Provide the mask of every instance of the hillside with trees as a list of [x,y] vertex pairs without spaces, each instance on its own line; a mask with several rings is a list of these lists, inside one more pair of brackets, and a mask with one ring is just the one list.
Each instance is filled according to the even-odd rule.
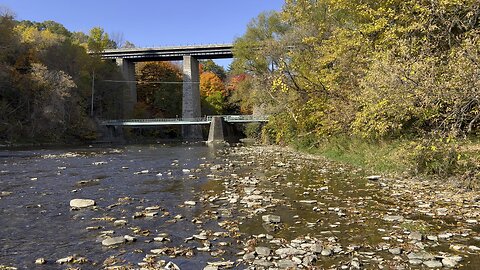
[[[123,92],[121,86],[104,83],[104,79],[121,79],[122,77],[114,63],[103,62],[97,57],[88,56],[87,50],[100,51],[106,48],[113,48],[117,46],[101,28],[93,28],[89,34],[70,32],[59,23],[48,21],[40,23],[28,21],[17,21],[6,11],[0,18],[0,141],[21,143],[64,142],[82,141],[94,139],[96,135],[96,126],[91,117],[118,118],[122,111],[120,100],[113,98]],[[97,84],[93,102],[93,112],[91,107],[92,89],[92,80],[94,72]]]
[[249,24],[246,33],[235,42],[234,72],[247,74],[247,82],[251,91],[244,91],[239,100],[245,107],[252,106],[261,107],[272,116],[262,135],[265,141],[282,144],[294,144],[305,149],[317,150],[329,156],[349,159],[353,162],[381,167],[396,163],[396,167],[406,166],[413,171],[447,175],[463,169],[469,178],[478,177],[478,155],[462,146],[476,140],[480,127],[479,85],[480,81],[480,3],[473,0],[448,0],[418,1],[414,0],[374,1],[287,0],[282,12],[262,13]]

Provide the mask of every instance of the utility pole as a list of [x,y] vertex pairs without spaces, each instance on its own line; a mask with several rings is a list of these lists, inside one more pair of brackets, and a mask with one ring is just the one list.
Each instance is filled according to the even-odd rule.
[[93,119],[94,113],[94,96],[95,80],[95,72],[93,69],[92,74],[92,81],[91,98],[91,110],[90,114]]

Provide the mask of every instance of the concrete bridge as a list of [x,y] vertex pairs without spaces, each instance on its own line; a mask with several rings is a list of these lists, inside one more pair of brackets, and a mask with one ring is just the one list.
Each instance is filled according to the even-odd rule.
[[[232,45],[196,45],[194,46],[184,46],[168,47],[146,48],[114,49],[106,50],[100,54],[103,59],[108,59],[115,60],[121,69],[125,79],[128,83],[128,93],[125,93],[123,98],[124,104],[124,116],[128,117],[132,115],[133,109],[137,101],[137,95],[135,77],[135,63],[147,61],[162,61],[183,60],[183,87],[182,110],[182,118],[197,118],[201,116],[199,79],[199,64],[198,60],[207,59],[233,58]],[[193,125],[185,125],[182,132],[185,139],[201,139],[201,131],[200,127]]]
[[106,126],[110,128],[125,127],[138,128],[156,126],[161,126],[176,125],[189,126],[210,125],[210,128],[208,138],[208,142],[225,141],[228,132],[226,124],[243,123],[261,123],[268,122],[268,118],[263,116],[243,115],[219,115],[217,116],[208,116],[196,118],[168,118],[146,119],[136,119],[114,120],[105,120],[100,122],[100,125]]

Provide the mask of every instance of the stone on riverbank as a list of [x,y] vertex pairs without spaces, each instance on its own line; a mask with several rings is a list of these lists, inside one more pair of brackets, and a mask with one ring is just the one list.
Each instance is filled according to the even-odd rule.
[[264,215],[263,217],[262,215],[262,220],[266,223],[280,223],[281,221],[281,220],[280,216],[272,215]]
[[84,208],[88,207],[95,206],[95,201],[90,199],[72,199],[70,202],[70,207],[77,208]]
[[123,237],[112,237],[105,239],[102,241],[102,245],[107,246],[111,246],[121,244],[122,244],[127,240]]

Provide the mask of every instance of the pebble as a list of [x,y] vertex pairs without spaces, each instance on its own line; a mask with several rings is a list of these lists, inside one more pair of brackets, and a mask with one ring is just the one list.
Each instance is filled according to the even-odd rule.
[[43,258],[38,258],[35,260],[35,264],[40,265],[47,263],[45,262],[47,261]]
[[418,232],[411,232],[408,237],[409,239],[417,241],[421,241],[422,239],[422,234]]
[[255,251],[258,256],[265,257],[269,256],[271,252],[271,249],[267,247],[257,247],[256,246]]
[[115,221],[114,222],[114,226],[124,226],[128,223],[127,222],[126,220],[117,220]]
[[196,202],[194,201],[185,201],[184,204],[188,206],[195,206],[196,204]]
[[452,268],[456,267],[458,263],[462,260],[462,257],[458,256],[454,256],[450,257],[446,257],[442,259],[442,263],[444,267],[451,268]]
[[393,248],[389,249],[389,252],[394,255],[400,255],[402,253],[402,249],[400,248]]
[[137,239],[134,237],[129,235],[125,235],[124,238],[127,242],[135,242]]
[[107,246],[111,246],[121,244],[122,244],[127,240],[123,237],[111,237],[107,238],[102,241],[102,245]]
[[281,220],[280,216],[272,215],[264,215],[263,217],[262,215],[262,220],[267,223],[280,223],[281,221]]
[[424,261],[423,264],[429,268],[439,268],[443,267],[442,262],[435,260],[427,260],[429,261]]
[[77,208],[83,208],[90,207],[95,205],[95,201],[90,199],[72,199],[70,202],[70,207]]
[[377,181],[381,179],[381,175],[372,175],[367,177],[366,176],[367,180],[373,181]]
[[404,221],[404,217],[402,216],[391,215],[387,215],[383,217],[383,220],[390,222],[402,222]]
[[326,248],[322,250],[320,254],[323,256],[331,256],[333,252],[330,248]]

